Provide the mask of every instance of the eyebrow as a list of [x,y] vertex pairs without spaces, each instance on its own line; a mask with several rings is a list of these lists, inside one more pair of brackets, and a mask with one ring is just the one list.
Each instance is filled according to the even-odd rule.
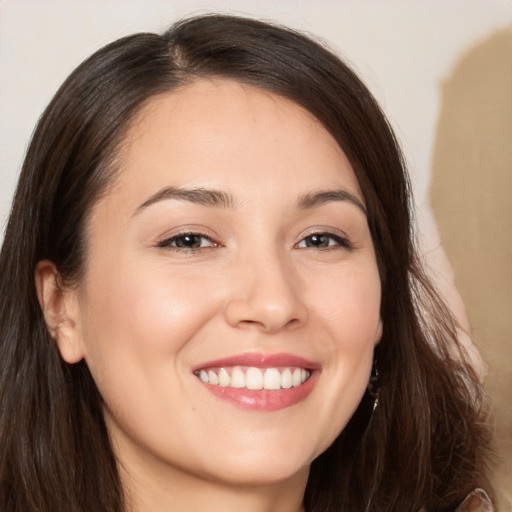
[[[235,203],[232,195],[223,191],[209,189],[201,187],[191,189],[176,187],[165,187],[154,194],[136,208],[134,216],[148,207],[158,202],[165,200],[177,200],[186,201],[208,207],[213,207],[232,208]],[[317,207],[330,202],[339,201],[346,201],[351,203],[360,209],[366,217],[367,212],[365,207],[360,200],[351,193],[343,189],[329,190],[312,193],[308,193],[300,196],[296,204],[298,209],[309,209]]]
[[308,193],[300,197],[297,203],[298,209],[305,209],[314,208],[333,201],[346,201],[356,206],[367,216],[367,210],[363,204],[356,196],[344,189],[340,189],[336,190],[331,190],[321,191],[314,193]]
[[135,209],[134,216],[151,205],[164,200],[177,200],[186,201],[209,207],[222,207],[224,208],[233,207],[234,201],[232,196],[228,193],[221,191],[208,189],[200,187],[190,189],[175,187],[165,187],[150,197]]

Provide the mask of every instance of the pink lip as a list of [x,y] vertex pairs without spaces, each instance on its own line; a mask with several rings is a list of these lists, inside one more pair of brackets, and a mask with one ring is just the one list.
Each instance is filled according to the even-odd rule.
[[193,368],[194,372],[204,368],[225,367],[230,367],[234,366],[267,368],[274,367],[300,367],[312,370],[319,370],[319,365],[305,359],[301,357],[285,353],[270,354],[252,353],[247,353],[221,359],[205,362]]
[[254,353],[248,353],[203,363],[195,368],[194,372],[206,368],[229,367],[237,366],[246,367],[250,366],[263,368],[274,367],[300,367],[308,369],[312,372],[310,378],[299,386],[287,389],[273,390],[254,390],[226,387],[199,382],[216,397],[227,401],[241,409],[255,411],[277,411],[294,405],[306,399],[313,389],[319,376],[319,365],[298,356],[282,353],[269,355]]

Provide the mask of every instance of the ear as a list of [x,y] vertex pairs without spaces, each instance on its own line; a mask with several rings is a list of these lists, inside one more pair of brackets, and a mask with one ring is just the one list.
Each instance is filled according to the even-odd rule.
[[68,363],[73,364],[79,362],[84,356],[84,349],[80,326],[80,311],[76,289],[63,287],[60,282],[60,276],[54,264],[48,260],[42,260],[37,264],[35,272],[35,282],[38,298],[50,335],[56,342],[62,358]]

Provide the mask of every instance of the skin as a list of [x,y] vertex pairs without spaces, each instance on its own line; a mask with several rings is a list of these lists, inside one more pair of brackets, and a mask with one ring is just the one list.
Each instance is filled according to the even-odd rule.
[[[105,402],[104,413],[134,511],[193,510],[300,511],[310,463],[332,443],[351,417],[365,391],[371,369],[373,350],[381,335],[380,284],[374,250],[363,208],[362,194],[350,164],[333,138],[310,114],[292,102],[264,91],[225,80],[201,80],[180,90],[150,99],[130,126],[122,149],[120,170],[113,187],[93,208],[87,223],[88,253],[84,279],[76,288],[60,289],[52,262],[40,262],[35,278],[48,326],[56,339],[63,359],[72,364],[85,358]],[[206,361],[253,352],[266,354],[287,353],[302,357],[317,364],[316,381],[309,396],[297,404],[273,412],[245,410],[214,396],[192,371]],[[183,199],[155,197],[165,187],[211,189],[229,195],[230,204],[204,205]],[[343,190],[356,200],[329,200],[298,208],[299,199],[325,190]],[[177,234],[200,233],[200,250],[176,247]],[[311,235],[322,233],[320,247],[313,247]]]

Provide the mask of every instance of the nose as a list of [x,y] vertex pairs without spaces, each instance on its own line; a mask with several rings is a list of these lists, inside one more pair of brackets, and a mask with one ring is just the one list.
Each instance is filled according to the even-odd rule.
[[239,263],[232,277],[234,281],[231,293],[224,312],[227,323],[233,327],[250,330],[254,329],[266,333],[274,333],[284,329],[289,330],[297,328],[306,322],[308,314],[307,308],[302,298],[300,278],[293,266],[277,256],[271,257],[267,255],[263,257],[253,257]]

